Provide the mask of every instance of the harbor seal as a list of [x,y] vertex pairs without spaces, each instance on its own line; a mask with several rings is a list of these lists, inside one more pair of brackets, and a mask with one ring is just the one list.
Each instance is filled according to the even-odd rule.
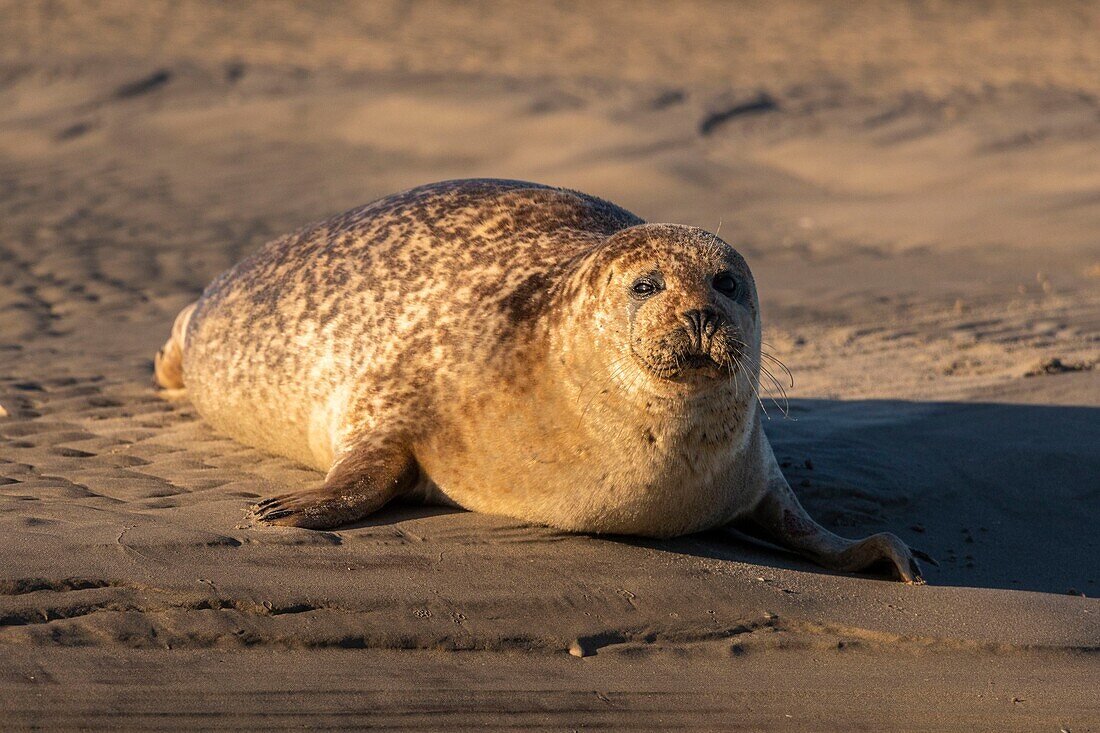
[[906,583],[922,579],[912,552],[894,534],[882,533],[857,541],[840,538],[814,522],[788,487],[762,429],[758,405],[761,351],[760,306],[753,277],[743,256],[715,234],[689,226],[649,223],[611,203],[578,192],[518,181],[479,179],[435,183],[384,198],[273,241],[213,281],[197,301],[182,311],[155,362],[156,380],[164,388],[184,389],[197,410],[216,429],[242,442],[325,471],[320,485],[263,499],[250,510],[254,523],[330,529],[367,516],[398,496],[408,496],[579,532],[668,537],[735,524],[831,569],[860,572],[878,564]]

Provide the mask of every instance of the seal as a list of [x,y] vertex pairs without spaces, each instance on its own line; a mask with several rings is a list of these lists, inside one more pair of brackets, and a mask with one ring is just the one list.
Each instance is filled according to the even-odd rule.
[[578,532],[668,537],[734,524],[831,569],[856,572],[880,565],[907,583],[922,579],[911,549],[886,532],[857,541],[841,538],[817,524],[804,510],[781,473],[760,420],[761,316],[755,281],[743,256],[713,233],[687,226],[647,223],[624,209],[583,193],[519,181],[476,179],[435,183],[390,196],[273,241],[213,281],[197,301],[182,311],[155,362],[156,380],[165,389],[183,389],[198,411],[216,429],[244,443],[300,461],[327,474],[318,485],[264,499],[250,509],[253,523],[318,529],[338,527],[371,514],[397,496],[413,497]]

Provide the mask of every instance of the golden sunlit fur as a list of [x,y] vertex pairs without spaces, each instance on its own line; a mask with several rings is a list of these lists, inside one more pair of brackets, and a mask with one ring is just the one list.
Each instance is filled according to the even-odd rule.
[[[770,451],[756,421],[755,364],[759,359],[759,318],[754,286],[744,261],[731,247],[705,232],[686,227],[647,225],[623,231],[588,258],[558,290],[558,298],[537,328],[546,332],[550,343],[517,390],[479,384],[450,402],[457,410],[444,421],[457,427],[415,448],[420,465],[456,504],[479,511],[501,514],[571,530],[659,536],[672,536],[723,524],[750,507],[764,489]],[[686,312],[713,307],[724,319],[710,343],[716,366],[669,373],[652,365],[672,364],[688,338]],[[747,290],[741,304],[714,292],[711,281],[715,273],[736,270]],[[630,287],[636,278],[660,271],[665,289],[643,302],[632,300]],[[480,405],[476,412],[465,409],[471,397]]]
[[648,224],[629,212],[589,195],[517,181],[446,181],[397,194],[273,241],[215,281],[179,318],[156,363],[157,380],[165,387],[184,388],[200,414],[220,430],[244,442],[327,471],[322,485],[269,497],[252,508],[254,523],[330,529],[367,516],[397,496],[416,497],[575,531],[669,537],[742,520],[754,522],[763,534],[830,567],[855,570],[885,559],[905,581],[918,577],[907,547],[885,533],[857,543],[837,537],[814,523],[788,488],[759,422],[759,379],[764,374],[759,303],[751,272],[740,254],[716,235],[688,226]]

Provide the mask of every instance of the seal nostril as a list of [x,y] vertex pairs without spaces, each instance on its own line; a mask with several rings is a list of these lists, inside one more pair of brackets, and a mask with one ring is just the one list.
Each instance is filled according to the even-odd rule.
[[713,308],[707,308],[685,311],[683,315],[688,325],[688,332],[698,350],[703,350],[705,343],[713,337],[719,323],[720,316]]
[[698,342],[699,332],[699,324],[698,311],[694,310],[684,311],[683,316],[687,323],[687,331],[693,342]]
[[716,310],[711,308],[707,308],[703,310],[704,316],[704,321],[702,326],[702,330],[706,335],[708,339],[713,338],[722,322],[722,315]]
[[714,335],[720,324],[721,316],[714,308],[708,308],[696,309],[687,311],[683,314],[688,324],[690,334],[695,341],[697,348],[702,349],[705,341],[709,341]]

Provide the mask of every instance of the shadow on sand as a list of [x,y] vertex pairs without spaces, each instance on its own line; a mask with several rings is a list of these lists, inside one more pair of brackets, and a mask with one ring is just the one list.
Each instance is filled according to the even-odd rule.
[[[857,401],[793,400],[788,419],[774,417],[764,425],[790,483],[814,517],[841,536],[859,537],[888,529],[935,557],[940,567],[923,566],[929,583],[1065,593],[1071,590],[1095,597],[1100,591],[1100,411],[1091,407],[974,403],[938,403],[879,400]],[[616,538],[621,542],[673,552],[813,571],[813,564],[730,531],[713,531],[667,541]],[[400,504],[348,529],[450,513],[455,509]]]
[[[929,583],[1056,592],[1079,591],[1093,597],[1100,592],[1100,411],[1093,407],[976,403],[937,403],[884,400],[851,401],[797,400],[791,402],[790,419],[774,418],[764,425],[788,479],[812,515],[838,534],[855,538],[887,529],[939,559],[939,567],[923,566]],[[710,532],[666,543],[666,549],[713,557],[808,569],[808,564],[723,532]]]

